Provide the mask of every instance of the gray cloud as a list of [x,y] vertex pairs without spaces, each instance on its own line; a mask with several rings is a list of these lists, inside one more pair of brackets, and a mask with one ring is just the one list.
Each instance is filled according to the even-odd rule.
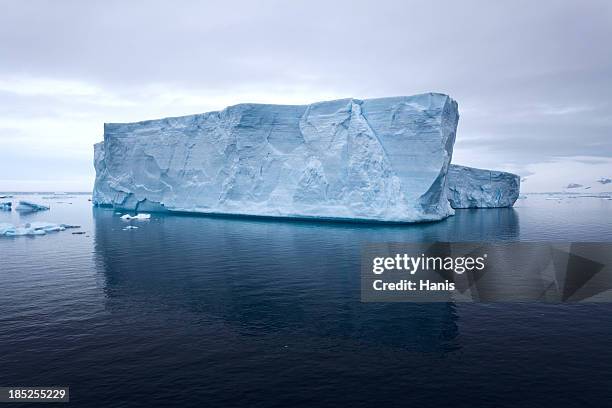
[[[58,147],[64,143],[70,152],[86,155],[92,142],[100,138],[101,123],[199,112],[223,107],[225,103],[255,101],[312,103],[313,98],[354,96],[361,98],[435,91],[448,93],[458,100],[462,114],[456,148],[458,159],[469,165],[483,166],[493,163],[528,175],[527,165],[559,157],[581,156],[581,160],[611,156],[612,103],[604,90],[612,89],[612,54],[608,40],[612,37],[612,4],[608,1],[466,1],[462,2],[348,1],[246,2],[156,1],[5,1],[0,11],[0,143],[9,143],[16,156],[0,165],[2,174],[23,165],[36,166],[35,155],[27,149],[32,138],[53,138]],[[54,155],[66,151],[43,140]],[[80,157],[67,167],[88,163],[89,157]],[[38,133],[47,126],[49,134]]]

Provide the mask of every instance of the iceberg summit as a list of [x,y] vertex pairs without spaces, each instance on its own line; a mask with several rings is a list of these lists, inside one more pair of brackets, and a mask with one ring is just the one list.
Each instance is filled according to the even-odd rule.
[[360,100],[346,99],[301,105],[240,104],[214,112],[133,123],[104,125],[104,141],[94,146],[96,177],[92,201],[96,205],[137,212],[161,211],[316,219],[412,222],[441,220],[455,213],[448,198],[448,176],[459,115],[457,103],[446,94],[430,93],[419,95]]

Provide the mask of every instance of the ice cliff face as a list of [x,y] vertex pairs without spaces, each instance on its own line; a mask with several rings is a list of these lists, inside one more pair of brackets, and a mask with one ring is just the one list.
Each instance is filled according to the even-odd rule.
[[229,107],[221,111],[181,117],[122,124],[105,124],[104,141],[95,145],[96,179],[93,196],[94,204],[138,211],[181,211],[205,213],[332,219],[352,219],[405,222],[440,220],[454,213],[447,199],[446,181],[458,119],[457,103],[447,95],[430,93],[421,95],[364,100],[344,99],[303,106],[244,104]]
[[519,195],[520,183],[520,177],[514,174],[505,172],[479,169],[456,165],[450,165],[448,175],[448,197],[452,207],[456,209],[463,208],[482,208],[511,207],[515,202]]

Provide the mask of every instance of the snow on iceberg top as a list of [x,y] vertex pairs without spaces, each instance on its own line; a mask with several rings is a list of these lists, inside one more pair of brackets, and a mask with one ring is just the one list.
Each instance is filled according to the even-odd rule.
[[179,128],[193,125],[212,116],[218,116],[243,112],[253,109],[259,113],[268,111],[283,113],[293,116],[301,116],[309,109],[325,110],[329,109],[331,114],[344,105],[355,103],[362,105],[364,103],[374,106],[387,105],[395,105],[399,103],[409,104],[414,110],[431,111],[441,110],[447,102],[451,102],[456,108],[457,102],[447,94],[431,92],[409,96],[398,96],[363,99],[347,98],[325,101],[315,102],[311,104],[298,105],[286,104],[244,103],[229,106],[221,110],[202,113],[132,122],[116,122],[104,123],[104,134],[111,134],[137,131],[161,130],[169,128]]

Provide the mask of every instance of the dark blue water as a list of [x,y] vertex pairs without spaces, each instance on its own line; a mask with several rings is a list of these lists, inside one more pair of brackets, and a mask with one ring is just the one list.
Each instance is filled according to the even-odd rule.
[[456,216],[439,223],[405,226],[359,225],[155,215],[149,222],[130,222],[140,228],[124,232],[125,223],[111,210],[91,208],[86,196],[50,200],[34,197],[34,201],[51,203],[51,211],[34,214],[0,213],[0,222],[21,223],[38,220],[81,224],[86,235],[72,235],[70,230],[40,237],[0,238],[0,386],[70,386],[71,406],[120,407],[142,406],[273,407],[355,406],[482,407],[603,407],[612,404],[612,304],[557,304],[527,303],[456,304],[360,303],[360,245],[365,242],[466,241],[612,241],[612,200],[580,198],[551,201],[535,195],[518,202],[515,209],[459,211]]

